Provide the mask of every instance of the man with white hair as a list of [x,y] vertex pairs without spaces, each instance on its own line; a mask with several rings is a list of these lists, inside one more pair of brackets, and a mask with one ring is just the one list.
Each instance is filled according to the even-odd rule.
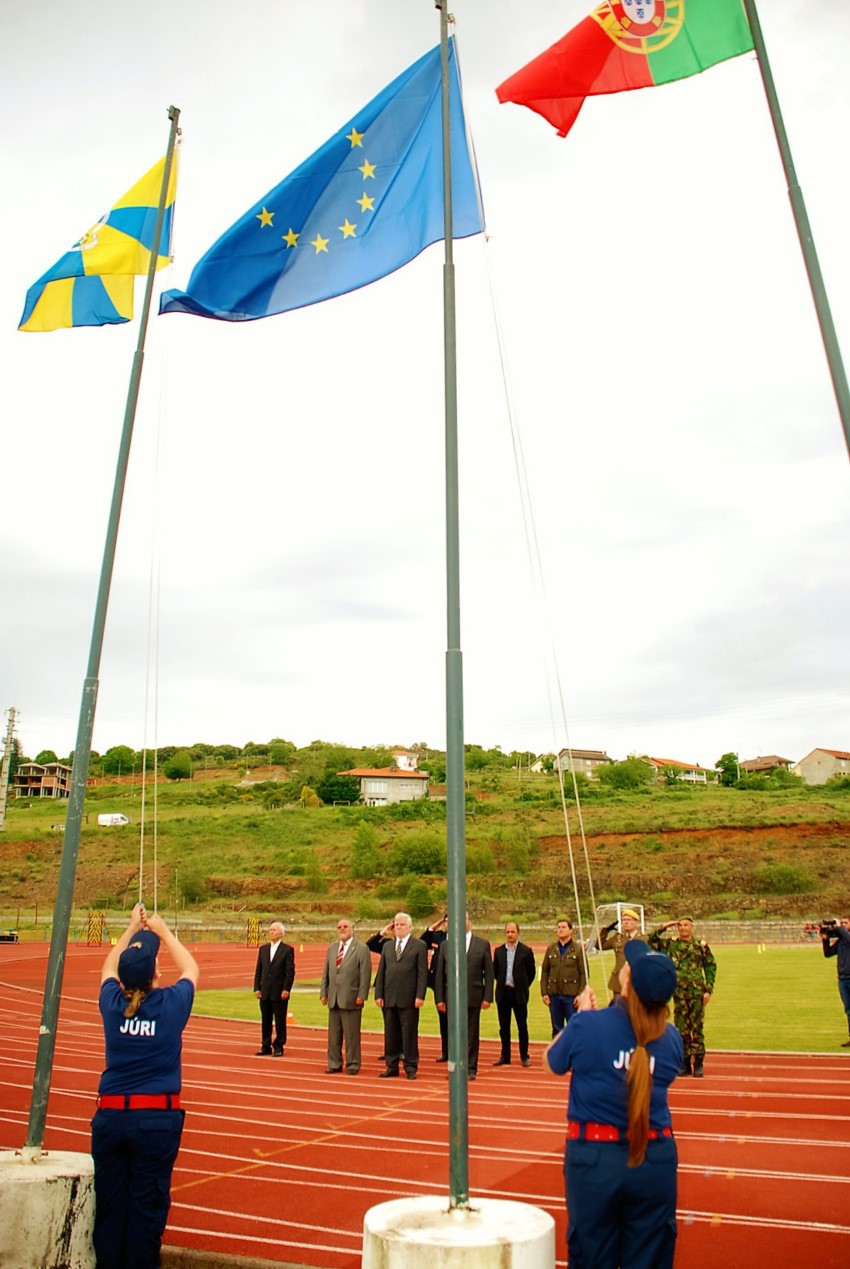
[[[285,927],[281,921],[273,921],[269,928],[269,942],[260,947],[255,970],[254,993],[259,1002],[261,1018],[261,1047],[257,1052],[257,1056],[283,1057],[287,1034],[287,1022],[288,1002],[294,981],[295,973],[294,947],[283,942]],[[271,1032],[274,1021],[274,1040]]]
[[394,938],[387,938],[383,944],[374,986],[375,1001],[384,1014],[384,1049],[386,1068],[378,1078],[399,1077],[399,1063],[403,1060],[407,1080],[416,1080],[419,1059],[418,1036],[420,1010],[425,1001],[428,973],[426,948],[424,943],[411,935],[412,920],[409,914],[400,911],[394,918]]

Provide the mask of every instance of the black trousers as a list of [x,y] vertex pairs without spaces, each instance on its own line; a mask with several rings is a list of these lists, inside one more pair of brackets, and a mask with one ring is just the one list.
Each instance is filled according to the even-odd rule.
[[[282,1050],[286,1044],[287,1026],[288,1000],[281,999],[273,1000],[266,998],[259,999],[261,1018],[261,1032],[262,1040],[261,1047],[265,1050],[277,1049]],[[272,1025],[274,1021],[274,1042],[272,1042]]]
[[501,1060],[508,1064],[511,1059],[511,1022],[512,1016],[516,1018],[520,1059],[527,1059],[529,1054],[529,1035],[527,1023],[528,1005],[527,1000],[518,999],[515,988],[505,986],[497,1005],[501,1046]]
[[384,1005],[384,1050],[387,1069],[398,1070],[399,1062],[403,1059],[406,1072],[417,1072],[419,1058],[418,1035],[420,1010],[414,1007],[405,1008]]

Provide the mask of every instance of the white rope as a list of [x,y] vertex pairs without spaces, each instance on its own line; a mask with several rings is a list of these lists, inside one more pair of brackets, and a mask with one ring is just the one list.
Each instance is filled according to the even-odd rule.
[[[555,754],[559,754],[556,708],[559,714],[566,743],[580,838],[597,948],[601,942],[594,888],[580,796],[572,756],[564,693],[560,673],[539,542],[519,423],[512,390],[490,252],[490,237],[485,233],[485,254],[493,315],[499,353],[528,558],[532,581],[541,615],[540,627],[548,633],[548,647],[543,648],[543,658],[546,669],[546,690]],[[556,762],[566,844],[580,943],[589,975],[572,832],[570,828],[563,770],[558,756]],[[604,964],[600,957],[600,966],[604,975]]]

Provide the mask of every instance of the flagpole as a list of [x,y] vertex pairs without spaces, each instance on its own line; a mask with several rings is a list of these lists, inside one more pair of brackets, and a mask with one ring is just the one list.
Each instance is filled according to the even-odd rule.
[[817,315],[847,447],[850,455],[850,392],[832,315],[802,192],[799,186],[764,40],[755,0],[742,0],[749,24],[770,113],[788,185],[788,193]]
[[447,0],[437,0],[440,16],[445,264],[443,293],[444,309],[445,447],[447,609],[446,696],[447,743],[446,758],[447,807],[448,971],[449,1109],[450,1209],[469,1207],[468,1164],[468,1045],[466,946],[466,871],[462,656],[460,644],[459,511],[456,331],[455,309],[450,128],[450,95]]
[[83,808],[89,764],[106,616],[114,566],[117,538],[144,357],[144,346],[175,146],[179,132],[179,110],[173,106],[167,111],[171,124],[136,349],[129,384],[93,624],[87,674],[84,682],[73,765],[45,988],[24,1158],[34,1163],[41,1156],[53,1060],[79,844]]

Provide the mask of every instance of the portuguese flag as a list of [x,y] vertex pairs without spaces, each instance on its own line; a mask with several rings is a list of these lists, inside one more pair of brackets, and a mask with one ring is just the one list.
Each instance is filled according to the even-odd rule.
[[587,96],[655,86],[694,75],[720,62],[754,49],[750,29],[740,0],[605,0],[586,18],[559,41],[501,84],[496,91],[499,101],[524,105],[546,118],[562,137],[571,129]]

